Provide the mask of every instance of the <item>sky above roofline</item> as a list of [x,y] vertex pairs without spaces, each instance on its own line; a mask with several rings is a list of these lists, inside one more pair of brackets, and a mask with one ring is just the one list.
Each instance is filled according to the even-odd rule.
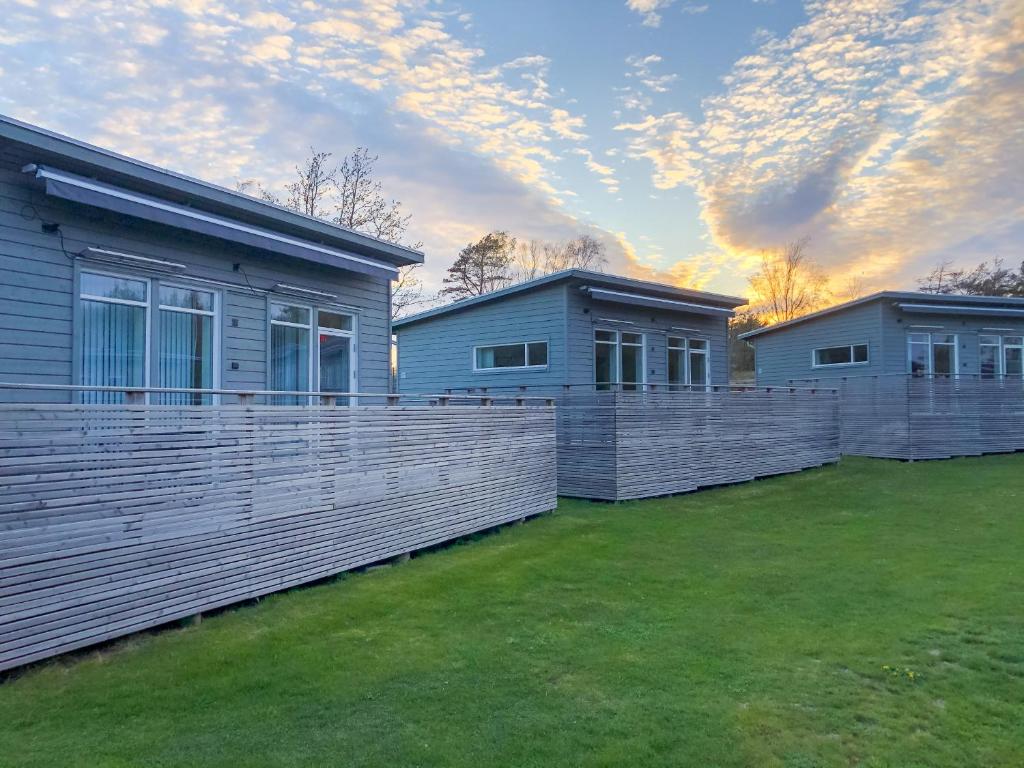
[[860,289],[910,288],[940,260],[966,266],[994,256],[1017,262],[1024,248],[1024,8],[1019,0],[965,2],[868,0],[843,2],[634,0],[580,4],[525,0],[515,3],[390,0],[239,2],[232,0],[0,0],[0,112],[227,188],[251,179],[279,189],[311,146],[343,155],[358,145],[372,148],[386,189],[413,217],[411,239],[424,241],[427,285],[435,289],[460,247],[494,229],[506,229],[523,239],[563,240],[584,231],[605,241],[613,273],[741,295],[763,249],[808,236],[810,253],[839,285],[856,283]]

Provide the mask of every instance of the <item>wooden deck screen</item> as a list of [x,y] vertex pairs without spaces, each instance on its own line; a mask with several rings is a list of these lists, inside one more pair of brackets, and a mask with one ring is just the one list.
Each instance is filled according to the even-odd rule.
[[51,405],[0,405],[0,669],[5,669],[326,576],[555,508],[555,420],[553,408],[444,406],[346,407]]
[[906,459],[910,460],[945,458],[1024,450],[1024,382],[1019,378],[1000,379],[887,377],[850,378],[841,384],[841,441],[843,454]]
[[834,390],[741,390],[722,387],[708,391],[568,393],[558,397],[558,478],[560,495],[609,500],[623,500],[671,494],[795,471],[839,460],[838,402]]

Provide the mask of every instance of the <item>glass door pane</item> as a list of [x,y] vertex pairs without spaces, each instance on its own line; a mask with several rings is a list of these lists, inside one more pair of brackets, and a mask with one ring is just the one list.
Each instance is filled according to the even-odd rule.
[[[82,327],[81,383],[85,385],[127,387],[141,387],[145,385],[146,309],[142,306],[83,299],[81,303]],[[83,402],[100,403],[120,403],[124,401],[123,393],[101,392],[83,392]]]
[[[309,339],[310,332],[308,328],[285,325],[271,324],[271,389],[287,391],[309,391],[310,348]],[[304,399],[298,396],[274,396],[273,404],[301,404]]]
[[1020,347],[1006,347],[1004,350],[1005,364],[1005,373],[1007,376],[1020,377],[1024,374],[1024,350]]
[[672,385],[681,385],[685,384],[685,350],[678,348],[669,348],[668,353],[668,383]]
[[625,391],[635,391],[639,389],[637,385],[643,382],[644,351],[643,346],[643,335],[628,333],[621,333],[621,382]]
[[[159,356],[160,386],[179,388],[198,389],[213,389],[214,380],[213,319],[212,315],[161,310],[159,330],[160,335]],[[186,404],[197,405],[211,403],[211,396],[194,393],[166,393],[161,396],[161,402],[172,404]]]
[[707,378],[708,374],[706,361],[707,359],[706,353],[702,352],[690,352],[690,368],[691,378],[690,382],[692,385],[703,386],[707,384]]
[[319,337],[319,391],[324,392],[348,392],[351,388],[351,338],[321,333]]
[[948,376],[955,373],[956,343],[956,337],[946,334],[935,334],[933,338],[933,362],[932,373],[938,376]]
[[616,344],[610,343],[596,342],[594,346],[594,354],[595,382],[597,390],[609,390],[609,385],[615,382],[615,373],[617,366]]

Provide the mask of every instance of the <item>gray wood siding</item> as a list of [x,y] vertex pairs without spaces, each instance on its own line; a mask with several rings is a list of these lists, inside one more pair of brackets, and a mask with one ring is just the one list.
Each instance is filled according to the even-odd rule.
[[[28,176],[9,168],[0,169],[0,378],[8,381],[73,384],[75,289],[73,256],[86,247],[98,247],[188,265],[184,273],[166,276],[178,282],[193,277],[218,281],[222,300],[222,386],[262,389],[267,387],[267,290],[280,281],[337,294],[336,305],[348,308],[358,317],[358,378],[362,391],[387,391],[389,372],[389,281],[271,255],[261,251],[48,198],[30,185]],[[67,400],[67,393],[7,393],[0,393],[0,398]],[[41,232],[40,220],[60,222],[63,238]],[[109,271],[143,274],[129,267],[103,265]],[[245,273],[233,271],[232,264],[240,263]],[[307,303],[281,295],[279,300]]]
[[[756,382],[758,386],[778,386],[813,379],[831,380],[843,377],[875,374],[884,372],[889,353],[887,335],[883,333],[880,302],[869,302],[844,311],[806,321],[798,325],[762,335],[754,338]],[[865,365],[846,365],[814,368],[812,364],[812,353],[815,348],[867,343],[869,347],[869,362]]]
[[[696,336],[709,339],[711,383],[726,383],[728,379],[727,319],[594,301],[579,290],[584,281],[570,280],[432,318],[398,330],[399,391],[413,393],[484,387],[495,389],[523,386],[534,388],[567,384],[593,385],[593,331],[596,326],[645,333],[647,383],[667,383],[667,335]],[[549,340],[549,365],[546,371],[511,370],[500,372],[474,373],[472,369],[472,348],[478,345],[527,341]],[[598,322],[597,318],[630,321],[633,325]],[[671,330],[672,326],[696,329],[699,334]]]
[[554,409],[408,406],[354,408],[105,406],[0,404],[0,647],[0,669],[9,668],[330,575],[553,509],[556,504]]
[[[826,382],[846,377],[884,375],[902,375],[908,373],[907,354],[907,334],[912,332],[949,333],[958,334],[959,373],[975,375],[979,373],[979,334],[1024,335],[1024,320],[1013,318],[964,316],[949,313],[915,314],[900,312],[892,299],[882,298],[754,338],[758,386],[773,386],[817,380]],[[813,368],[810,356],[814,348],[861,343],[869,343],[869,364]]]
[[902,312],[890,302],[880,302],[887,352],[885,367],[887,373],[908,373],[907,334],[912,332],[945,333],[957,334],[959,366],[960,373],[975,375],[980,373],[980,351],[978,338],[980,334],[1009,335],[1024,335],[1024,319],[1019,318],[966,316],[949,314],[911,314]]
[[[566,375],[564,285],[552,285],[427,320],[408,327],[396,329],[398,349],[398,391],[408,393],[437,393],[449,388],[460,389],[486,387],[544,386],[564,383]],[[473,372],[473,350],[475,346],[524,342],[548,341],[548,367],[543,370],[508,369],[503,371]]]
[[[669,335],[709,339],[711,384],[728,384],[728,319],[689,313],[682,313],[595,301],[578,289],[582,282],[567,285],[567,303],[568,343],[570,367],[568,384],[594,384],[593,349],[594,328],[601,328],[645,334],[645,346],[647,383],[656,384],[667,383],[667,339]],[[691,328],[700,332],[674,331],[673,327]],[[601,322],[602,318],[632,323]]]

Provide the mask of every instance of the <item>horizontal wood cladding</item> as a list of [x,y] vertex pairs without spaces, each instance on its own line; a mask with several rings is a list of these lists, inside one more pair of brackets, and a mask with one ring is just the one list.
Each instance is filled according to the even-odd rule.
[[849,380],[842,383],[840,403],[841,441],[843,454],[902,459],[934,459],[1024,450],[1024,383],[1020,378],[983,380],[973,379],[935,379],[895,376]]
[[0,404],[0,669],[6,669],[350,569],[555,508],[555,413],[550,407],[411,406],[342,408],[31,405]]
[[832,391],[714,391],[665,393],[600,393],[564,396],[559,399],[558,428],[559,492],[564,495],[610,500],[624,500],[672,494],[795,471],[839,460],[838,400]]

